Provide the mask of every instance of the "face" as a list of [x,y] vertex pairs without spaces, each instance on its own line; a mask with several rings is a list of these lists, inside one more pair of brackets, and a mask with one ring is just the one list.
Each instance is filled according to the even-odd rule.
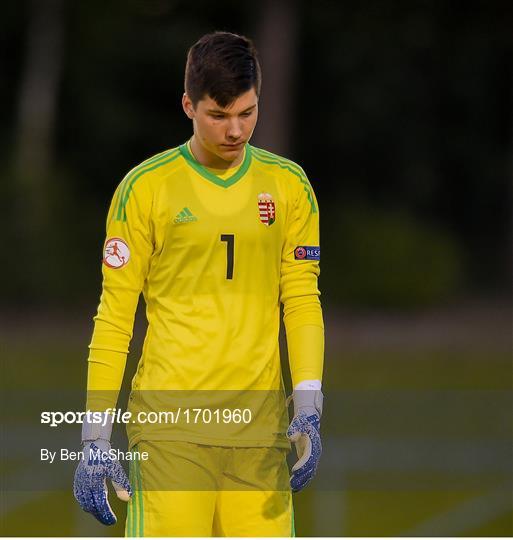
[[184,110],[188,117],[193,120],[195,138],[205,152],[216,158],[229,162],[235,161],[242,151],[245,143],[249,141],[257,122],[258,110],[258,98],[253,88],[236,98],[227,108],[220,107],[213,99],[208,96],[198,102],[195,108],[188,96],[184,94],[182,102]]

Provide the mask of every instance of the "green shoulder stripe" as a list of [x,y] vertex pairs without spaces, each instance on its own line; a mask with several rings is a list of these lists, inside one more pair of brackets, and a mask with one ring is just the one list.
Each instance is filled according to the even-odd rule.
[[173,161],[181,155],[178,149],[173,149],[157,155],[142,163],[131,171],[124,180],[118,191],[118,194],[116,202],[114,219],[118,221],[126,221],[126,213],[125,208],[135,183],[145,174]]
[[252,149],[258,153],[261,157],[272,160],[277,161],[280,163],[285,164],[298,171],[300,174],[305,175],[303,169],[296,163],[286,158],[273,153],[263,149],[259,148],[252,147]]
[[153,163],[167,155],[175,151],[177,149],[171,149],[160,153],[153,156],[145,160],[141,163],[132,169],[124,178],[120,184],[117,190],[117,195],[115,205],[116,210],[114,214],[118,214],[119,201],[123,199],[122,193],[124,194],[126,187],[133,175],[137,173],[141,168],[149,164]]
[[305,181],[309,183],[309,182],[303,169],[299,165],[292,161],[267,151],[258,148],[254,149],[256,152],[262,159],[266,159],[275,162],[280,165],[292,169],[296,174],[301,176]]
[[308,200],[311,206],[312,213],[317,213],[317,207],[313,193],[313,189],[303,170],[295,163],[285,158],[282,158],[276,155],[266,151],[252,147],[253,156],[259,161],[263,163],[277,165],[282,168],[287,170],[296,176],[302,184]]

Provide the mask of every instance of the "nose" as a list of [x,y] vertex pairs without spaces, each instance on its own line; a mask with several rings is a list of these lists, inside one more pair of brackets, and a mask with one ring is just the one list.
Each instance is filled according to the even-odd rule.
[[230,118],[226,134],[228,139],[234,141],[238,140],[241,136],[242,135],[242,131],[239,118]]

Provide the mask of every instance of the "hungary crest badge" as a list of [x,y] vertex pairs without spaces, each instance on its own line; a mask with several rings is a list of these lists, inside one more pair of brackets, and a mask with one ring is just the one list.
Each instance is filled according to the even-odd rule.
[[268,226],[272,225],[275,221],[276,217],[276,211],[275,204],[272,197],[269,193],[260,193],[258,196],[258,202],[259,216],[260,220],[264,225]]

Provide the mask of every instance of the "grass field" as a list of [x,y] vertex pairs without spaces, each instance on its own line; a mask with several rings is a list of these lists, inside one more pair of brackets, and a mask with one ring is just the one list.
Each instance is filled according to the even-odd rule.
[[[504,536],[513,535],[512,466],[512,392],[511,323],[509,309],[484,306],[405,315],[325,313],[327,344],[324,385],[326,398],[322,425],[324,452],[315,483],[295,498],[296,533],[300,536]],[[123,535],[124,505],[111,498],[121,523],[107,530],[77,507],[71,489],[73,467],[57,479],[49,466],[42,469],[27,439],[33,429],[38,446],[37,414],[42,400],[67,398],[66,392],[74,392],[74,399],[81,400],[85,385],[87,345],[92,324],[84,318],[33,313],[21,315],[3,314],[1,329],[3,417],[2,482],[2,535],[29,536]],[[129,360],[125,384],[135,368],[141,339],[140,331]]]

